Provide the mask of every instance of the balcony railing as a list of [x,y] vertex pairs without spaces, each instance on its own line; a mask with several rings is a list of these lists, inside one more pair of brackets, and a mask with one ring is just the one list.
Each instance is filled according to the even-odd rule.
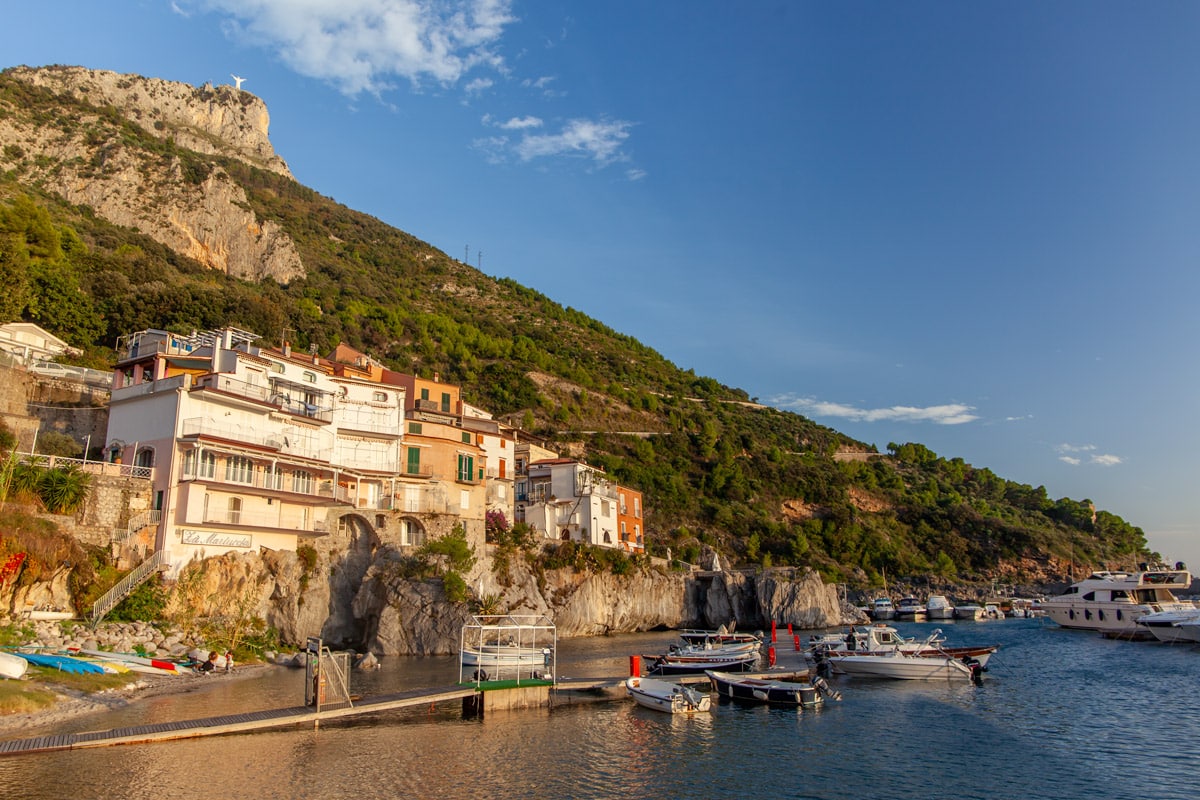
[[22,462],[50,469],[65,467],[74,467],[91,474],[148,480],[153,480],[155,471],[153,467],[140,466],[94,460],[26,453],[16,453]]
[[203,522],[207,524],[235,525],[245,527],[268,528],[283,530],[312,531],[311,521],[307,528],[298,522],[290,524],[285,524],[277,513],[254,512],[243,510],[211,510],[204,514]]
[[281,453],[317,460],[328,461],[333,451],[331,446],[322,446],[312,441],[310,436],[302,436],[286,430],[264,430],[260,427],[248,425],[234,425],[224,426],[205,418],[192,418],[183,421],[181,431],[182,436],[206,436],[238,443],[253,444],[270,448]]
[[197,390],[214,390],[262,402],[269,402],[269,388],[262,385],[248,383],[220,373],[212,373],[202,376],[194,381],[193,388]]

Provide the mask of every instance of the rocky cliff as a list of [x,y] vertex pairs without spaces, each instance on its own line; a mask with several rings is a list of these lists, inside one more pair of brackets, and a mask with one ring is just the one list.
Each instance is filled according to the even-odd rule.
[[[51,110],[0,96],[0,168],[14,170],[25,181],[34,181],[118,225],[134,228],[176,251],[230,275],[253,280],[270,277],[284,284],[305,272],[295,244],[275,221],[258,219],[249,209],[245,192],[220,167],[191,153],[235,158],[290,177],[286,164],[275,154],[267,137],[268,117],[266,106],[259,98],[228,86],[196,88],[185,84],[75,67],[21,68],[6,70],[4,76],[43,89],[71,102],[54,104]],[[126,146],[127,125],[162,143],[156,147]]]

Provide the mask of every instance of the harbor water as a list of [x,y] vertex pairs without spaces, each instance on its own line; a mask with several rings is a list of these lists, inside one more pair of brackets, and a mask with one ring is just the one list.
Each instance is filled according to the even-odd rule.
[[[1001,644],[981,684],[835,678],[844,699],[805,712],[715,703],[711,714],[681,719],[638,707],[626,699],[491,714],[485,719],[464,719],[456,703],[304,727],[159,743],[0,758],[0,796],[7,798],[322,798],[696,798],[1053,798],[1179,798],[1200,797],[1200,648],[1114,641],[1093,634],[1063,630],[1042,619],[1008,620],[939,624],[951,644]],[[199,681],[197,690],[151,697],[125,708],[20,735],[93,730],[303,704],[303,671],[271,667],[247,679]],[[631,654],[659,652],[676,639],[669,632],[559,642],[559,676],[623,676]],[[382,670],[354,674],[354,692],[367,695],[415,687],[447,686],[458,679],[456,658],[385,658]],[[901,633],[925,638],[935,625],[901,623]]]

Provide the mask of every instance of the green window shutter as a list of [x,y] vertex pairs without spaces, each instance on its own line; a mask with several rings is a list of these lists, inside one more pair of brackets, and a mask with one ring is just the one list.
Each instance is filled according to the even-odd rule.
[[412,447],[407,449],[407,472],[410,474],[416,474],[420,473],[420,448]]

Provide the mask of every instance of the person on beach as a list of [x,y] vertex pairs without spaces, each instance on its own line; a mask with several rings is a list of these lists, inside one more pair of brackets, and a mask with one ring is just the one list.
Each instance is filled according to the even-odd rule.
[[226,674],[231,674],[233,671],[233,656],[231,650],[226,650],[224,657],[224,670]]
[[198,669],[202,674],[206,675],[214,671],[217,665],[218,653],[215,651],[210,651],[208,659],[200,665]]

